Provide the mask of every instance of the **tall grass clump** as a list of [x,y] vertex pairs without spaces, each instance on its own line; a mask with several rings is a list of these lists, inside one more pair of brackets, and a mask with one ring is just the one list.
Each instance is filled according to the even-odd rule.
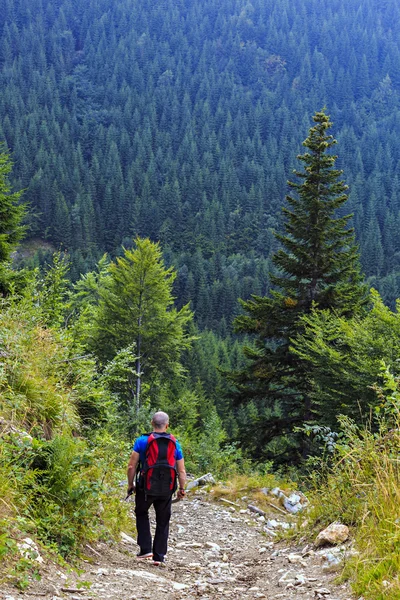
[[350,526],[355,543],[356,552],[346,565],[343,575],[351,580],[355,592],[370,600],[398,600],[400,596],[400,393],[399,381],[385,367],[382,374],[384,382],[381,388],[375,388],[380,402],[368,425],[358,426],[346,417],[341,419],[343,436],[336,447],[332,465],[315,473],[313,479],[312,508],[308,516],[309,525],[319,529],[333,521],[339,521]]

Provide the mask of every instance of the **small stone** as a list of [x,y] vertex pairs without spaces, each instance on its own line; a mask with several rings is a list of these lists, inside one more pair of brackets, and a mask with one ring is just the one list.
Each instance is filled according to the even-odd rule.
[[131,537],[123,532],[121,532],[121,539],[124,543],[136,545],[136,540]]
[[286,571],[279,580],[278,583],[279,586],[290,584],[294,585],[296,578],[296,574],[291,571]]
[[205,547],[209,548],[217,552],[218,552],[222,549],[221,548],[218,544],[211,542],[207,542],[209,541],[205,542]]
[[273,537],[277,537],[277,533],[276,532],[271,530],[266,527],[265,526],[264,530],[266,534]]
[[267,550],[267,548],[263,547],[262,546],[259,550],[259,553],[262,554],[266,552]]
[[204,546],[200,543],[194,542],[181,542],[175,545],[177,549],[186,548],[201,548]]
[[173,581],[172,585],[174,589],[175,590],[179,591],[182,590],[187,589],[189,586],[185,584],[174,582]]
[[314,592],[315,595],[319,595],[323,596],[326,595],[330,595],[330,590],[326,588],[317,588],[319,589],[315,589]]
[[297,554],[289,554],[287,557],[289,562],[293,564],[302,562],[302,556]]
[[334,572],[340,569],[342,562],[342,557],[340,557],[330,552],[323,554],[322,557],[326,562],[325,566],[324,564],[323,570],[329,572]]

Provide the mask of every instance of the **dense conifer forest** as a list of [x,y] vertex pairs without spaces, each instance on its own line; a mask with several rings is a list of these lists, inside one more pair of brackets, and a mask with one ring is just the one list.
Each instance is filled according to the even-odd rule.
[[14,160],[13,178],[16,189],[25,189],[25,199],[29,204],[29,237],[32,241],[23,258],[39,249],[36,261],[43,262],[46,248],[67,249],[72,261],[72,279],[92,268],[105,250],[115,256],[138,235],[161,241],[166,261],[178,268],[174,291],[180,307],[191,301],[197,324],[225,335],[239,309],[236,299],[269,292],[270,257],[279,246],[271,231],[281,228],[281,208],[292,169],[314,112],[326,105],[336,127],[334,132],[340,144],[339,161],[350,187],[349,212],[353,212],[363,271],[391,305],[400,292],[399,267],[399,113],[400,73],[399,6],[394,0],[307,1],[265,0],[242,1],[166,0],[160,3],[121,0],[88,2],[78,0],[0,0],[0,138],[5,140]]

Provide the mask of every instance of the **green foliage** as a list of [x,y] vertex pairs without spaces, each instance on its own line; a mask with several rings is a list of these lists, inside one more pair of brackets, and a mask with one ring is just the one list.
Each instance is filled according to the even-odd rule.
[[382,387],[377,388],[379,402],[382,410],[370,425],[363,427],[346,417],[340,419],[343,436],[336,445],[333,463],[330,468],[325,467],[321,478],[321,466],[315,477],[315,486],[311,500],[311,508],[307,516],[308,526],[319,529],[333,521],[339,521],[352,527],[357,553],[346,564],[344,573],[352,582],[355,593],[371,600],[394,600],[399,597],[400,589],[398,577],[399,562],[398,537],[400,473],[398,463],[398,454],[400,450],[399,422],[400,408],[400,394],[399,381],[385,367]]
[[[109,392],[101,383],[93,360],[76,354],[72,340],[67,331],[61,329],[58,320],[54,321],[55,328],[42,328],[43,316],[42,305],[36,302],[38,294],[31,286],[22,298],[8,298],[7,302],[3,301],[0,313],[0,488],[0,521],[5,524],[1,531],[0,551],[6,558],[4,568],[12,564],[16,583],[22,588],[35,573],[32,562],[16,561],[19,555],[14,553],[15,545],[12,540],[27,533],[63,555],[77,555],[83,541],[117,534],[121,525],[126,523],[127,508],[120,504],[118,481],[123,477],[125,465],[121,465],[121,456],[127,452],[126,444],[114,434],[106,433],[105,421],[113,425],[113,403]],[[104,428],[97,433],[101,424]]]
[[223,423],[217,414],[216,409],[211,409],[206,417],[198,427],[189,430],[183,425],[177,428],[177,434],[181,442],[185,452],[185,462],[188,472],[198,474],[203,474],[207,472],[212,472],[215,477],[220,477],[227,479],[232,476],[241,471],[244,463],[241,451],[233,441],[228,439],[226,432],[223,427]]
[[[154,399],[161,388],[169,381],[182,375],[181,354],[190,344],[187,328],[193,316],[187,305],[178,310],[173,306],[172,286],[175,276],[174,268],[165,269],[159,245],[145,239],[136,238],[134,250],[125,250],[124,256],[109,264],[103,276],[100,268],[98,281],[91,284],[93,277],[85,276],[84,284],[97,286],[96,294],[87,297],[91,309],[87,309],[82,316],[83,323],[89,323],[87,328],[80,327],[83,343],[96,354],[103,366],[107,365],[105,375],[114,392],[118,392],[121,405],[130,406],[137,412],[141,405],[142,387],[150,399]],[[83,294],[84,287],[83,283],[76,288],[78,294]],[[125,378],[124,390],[121,389],[121,378]],[[134,347],[135,356],[131,355]]]
[[9,178],[12,167],[11,159],[8,152],[5,151],[4,144],[0,144],[0,149],[0,264],[4,263],[10,260],[10,256],[23,236],[25,229],[21,222],[25,212],[25,208],[19,202],[21,196],[21,192],[12,193]]
[[303,333],[291,341],[292,352],[308,365],[313,374],[313,402],[321,406],[319,422],[336,428],[336,414],[345,414],[357,420],[366,418],[376,405],[376,395],[372,386],[381,379],[382,360],[389,364],[396,374],[398,370],[400,329],[399,309],[395,313],[384,305],[378,293],[372,289],[371,294],[371,310],[363,316],[356,316],[349,320],[327,311],[315,311],[303,317]]

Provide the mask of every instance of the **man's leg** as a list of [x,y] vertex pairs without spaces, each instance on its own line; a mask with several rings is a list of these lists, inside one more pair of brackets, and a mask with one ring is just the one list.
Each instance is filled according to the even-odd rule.
[[150,527],[149,516],[148,512],[153,500],[149,498],[145,499],[145,495],[143,491],[137,489],[135,497],[136,504],[135,507],[136,521],[137,533],[137,542],[140,548],[140,555],[152,553],[152,541]]
[[169,524],[171,515],[172,495],[166,498],[155,498],[153,502],[156,514],[156,528],[153,545],[153,560],[163,562],[167,551],[169,528]]

